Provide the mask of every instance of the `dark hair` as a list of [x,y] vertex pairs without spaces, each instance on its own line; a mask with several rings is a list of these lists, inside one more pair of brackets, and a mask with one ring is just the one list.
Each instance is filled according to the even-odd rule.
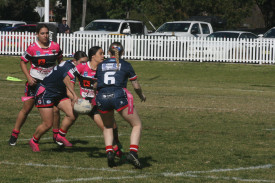
[[88,52],[88,57],[90,62],[92,58],[92,56],[94,56],[100,48],[101,50],[102,48],[98,46],[93,46],[95,47],[90,48]]
[[37,24],[36,29],[36,33],[39,34],[40,30],[43,28],[47,28],[49,31],[49,27],[45,24]]
[[74,55],[74,59],[77,60],[81,59],[79,58],[87,57],[86,53],[82,51],[77,51]]
[[117,65],[117,71],[119,68],[119,59],[124,51],[124,49],[121,43],[119,42],[114,42],[110,45],[109,49],[109,53],[110,52],[112,56],[115,56]]

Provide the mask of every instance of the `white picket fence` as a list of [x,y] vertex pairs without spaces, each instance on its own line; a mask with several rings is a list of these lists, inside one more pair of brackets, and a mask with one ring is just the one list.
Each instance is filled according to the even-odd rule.
[[[106,35],[94,34],[90,35],[76,34],[57,34],[57,41],[60,45],[64,56],[68,57],[74,55],[72,54],[79,50],[87,52],[93,46],[101,46],[105,51],[106,58],[109,45],[115,41],[121,42],[125,49],[124,58],[131,60],[157,60],[180,61],[220,62],[245,63],[273,64],[275,60],[275,39],[248,39],[244,40],[232,39],[217,39],[185,37],[181,37],[145,36],[134,35],[130,36],[112,35]],[[28,45],[35,41],[36,37],[35,34],[29,33],[0,32],[1,45],[0,46],[0,54],[5,55],[21,55],[26,49]]]

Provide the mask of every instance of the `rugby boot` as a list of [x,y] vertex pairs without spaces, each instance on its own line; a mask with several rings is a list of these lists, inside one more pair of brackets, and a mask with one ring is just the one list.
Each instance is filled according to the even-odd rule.
[[63,143],[56,140],[56,137],[53,137],[53,139],[54,143],[55,143],[60,146],[61,146],[65,145]]
[[58,134],[56,138],[56,142],[60,142],[64,144],[65,147],[72,147],[72,144],[65,138],[67,137],[64,137],[59,134]]
[[126,158],[128,162],[135,166],[135,168],[142,169],[142,167],[140,161],[139,161],[137,153],[136,153],[132,151],[130,151]]
[[32,138],[29,142],[29,144],[33,152],[40,152],[39,145],[39,144],[34,142]]
[[16,145],[17,139],[15,136],[11,135],[11,136],[9,140],[9,145],[11,146],[15,146]]
[[110,150],[107,154],[107,158],[108,166],[111,168],[115,166],[116,166],[115,161],[114,162],[115,157],[114,153],[111,151]]

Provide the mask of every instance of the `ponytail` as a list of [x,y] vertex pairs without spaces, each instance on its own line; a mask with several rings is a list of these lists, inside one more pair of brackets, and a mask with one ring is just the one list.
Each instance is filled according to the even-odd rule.
[[117,66],[117,70],[119,70],[119,60],[121,56],[124,51],[124,49],[120,42],[115,42],[111,44],[109,48],[109,51],[113,57],[114,55],[116,60]]

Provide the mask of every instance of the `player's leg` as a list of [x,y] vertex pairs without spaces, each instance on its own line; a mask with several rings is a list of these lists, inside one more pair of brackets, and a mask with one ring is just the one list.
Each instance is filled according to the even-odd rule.
[[[115,152],[115,153],[118,157],[122,157],[124,151],[122,146],[119,141],[118,136],[118,130],[116,124],[115,119],[113,119],[114,123],[113,128],[113,134],[114,138],[113,145],[113,149]],[[88,115],[96,124],[102,131],[104,130],[104,126],[103,121],[100,115],[97,111],[97,109],[95,106],[93,109]]]
[[105,147],[107,155],[108,166],[111,167],[115,166],[114,158],[113,147],[113,132],[114,112],[112,109],[112,111],[102,114],[101,115],[104,124],[103,135],[104,135]]
[[60,127],[59,132],[57,136],[56,141],[61,142],[67,147],[71,147],[72,145],[65,137],[67,132],[71,126],[72,126],[76,119],[71,103],[71,100],[67,99],[68,100],[64,100],[60,101],[60,102],[57,107],[65,113],[65,115],[64,119],[63,119]]
[[59,145],[63,145],[63,143],[60,144],[59,142],[56,142],[56,138],[59,132],[60,120],[60,114],[59,110],[55,105],[53,108],[54,116],[53,127],[52,132],[53,130],[53,141]]
[[16,142],[21,128],[25,122],[34,105],[34,99],[31,98],[23,102],[23,106],[22,108],[18,114],[15,124],[13,131],[12,129],[12,134],[9,141],[9,144],[12,146],[16,145]]
[[96,114],[92,112],[87,115],[95,122],[99,129],[100,128],[103,132],[104,128],[104,125],[101,117],[100,114]]
[[128,114],[128,108],[122,109],[124,110],[119,111],[119,114],[132,126],[132,130],[130,138],[130,152],[127,157],[127,160],[131,163],[137,168],[142,168],[138,158],[137,152],[138,152],[139,145],[141,134],[142,128],[142,124],[138,114],[134,106],[133,109],[133,114]]
[[38,143],[41,136],[45,133],[52,127],[54,118],[53,110],[52,106],[51,108],[38,108],[40,115],[42,119],[42,124],[39,125],[36,129],[34,135],[33,133],[33,138],[31,139],[29,143],[31,147],[34,152],[38,152],[40,151]]

